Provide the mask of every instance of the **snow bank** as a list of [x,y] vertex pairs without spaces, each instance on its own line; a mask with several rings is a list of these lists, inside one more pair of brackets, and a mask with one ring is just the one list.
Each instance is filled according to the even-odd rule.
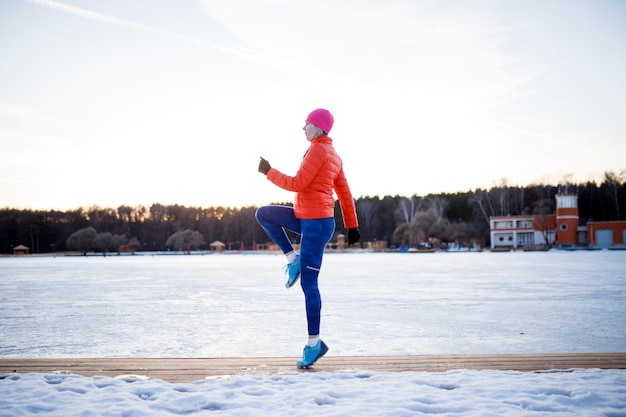
[[463,371],[440,373],[375,373],[363,371],[339,373],[313,372],[266,375],[246,375],[223,378],[214,378],[187,384],[173,384],[158,380],[140,380],[129,377],[119,378],[32,374],[10,376],[0,382],[0,416],[58,415],[63,416],[137,416],[207,415],[234,416],[408,416],[425,415],[464,416],[573,416],[626,416],[626,372],[618,370],[576,370],[554,373],[530,373],[495,371]]

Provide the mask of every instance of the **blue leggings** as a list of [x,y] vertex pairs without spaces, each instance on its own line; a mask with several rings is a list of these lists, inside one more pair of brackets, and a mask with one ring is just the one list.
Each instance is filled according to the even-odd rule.
[[335,222],[333,217],[317,219],[296,219],[293,207],[283,206],[265,206],[258,209],[256,213],[256,219],[269,236],[285,254],[294,250],[285,230],[289,230],[301,235],[300,255],[301,267],[301,284],[305,297],[308,331],[308,335],[320,335],[320,322],[322,301],[318,287],[318,277],[326,244],[330,241],[335,229]]

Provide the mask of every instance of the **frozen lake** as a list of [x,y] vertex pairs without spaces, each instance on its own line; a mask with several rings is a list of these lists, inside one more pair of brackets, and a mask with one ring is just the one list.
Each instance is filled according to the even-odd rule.
[[[451,354],[478,353],[604,352],[626,351],[626,251],[553,251],[548,252],[399,254],[395,253],[350,253],[326,255],[319,282],[323,300],[322,335],[334,355]],[[216,254],[199,256],[0,257],[0,357],[213,357],[236,356],[300,356],[306,337],[303,294],[299,286],[284,289],[284,256],[271,254]]]

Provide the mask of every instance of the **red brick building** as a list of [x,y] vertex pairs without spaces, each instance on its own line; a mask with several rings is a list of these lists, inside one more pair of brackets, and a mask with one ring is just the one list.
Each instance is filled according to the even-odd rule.
[[626,221],[618,221],[596,222],[591,221],[587,223],[588,245],[592,247],[607,247],[622,246],[626,245]]
[[578,197],[573,194],[556,194],[557,205],[556,214],[544,215],[510,216],[490,217],[490,240],[492,249],[505,248],[587,247],[594,248],[617,248],[626,247],[626,221],[611,221],[597,222],[591,221],[583,226],[579,226]]

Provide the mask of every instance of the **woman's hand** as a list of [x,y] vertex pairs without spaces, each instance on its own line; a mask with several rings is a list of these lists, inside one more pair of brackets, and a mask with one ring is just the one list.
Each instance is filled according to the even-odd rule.
[[260,159],[258,170],[259,172],[265,174],[263,175],[267,175],[267,174],[271,168],[271,166],[268,161],[261,157]]
[[360,232],[359,232],[358,228],[349,228],[348,231],[347,240],[348,238],[348,244],[351,245],[358,242],[360,239]]

